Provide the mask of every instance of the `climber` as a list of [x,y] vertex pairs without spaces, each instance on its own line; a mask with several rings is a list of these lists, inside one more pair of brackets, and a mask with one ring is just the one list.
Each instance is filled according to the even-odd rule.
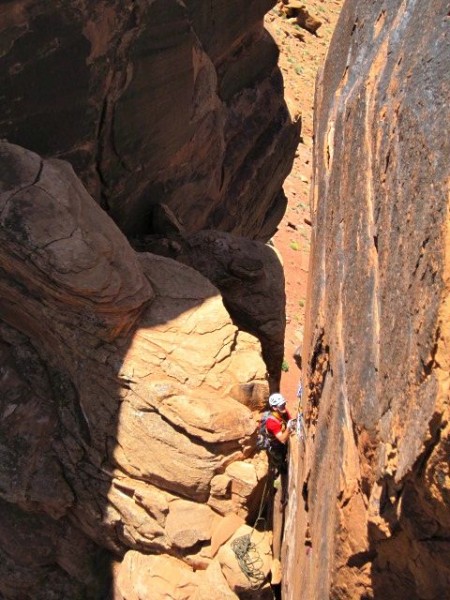
[[271,464],[281,473],[287,473],[287,446],[290,435],[295,428],[295,419],[292,419],[290,414],[286,406],[286,401],[280,393],[274,393],[269,396],[270,413],[265,422],[265,426],[270,442],[269,448],[267,450]]

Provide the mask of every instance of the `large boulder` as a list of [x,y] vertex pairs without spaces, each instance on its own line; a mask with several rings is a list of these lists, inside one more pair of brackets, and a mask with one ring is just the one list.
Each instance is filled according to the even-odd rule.
[[238,596],[231,590],[223,574],[218,560],[212,562],[206,570],[196,571],[177,558],[166,555],[156,556],[147,556],[133,551],[129,551],[120,565],[115,565],[114,592],[114,600],[175,600],[238,600]]
[[191,568],[175,557],[167,556],[150,556],[141,554],[134,551],[129,551],[122,562],[120,568],[116,568],[116,573],[114,585],[114,600],[164,600],[169,598],[173,600],[191,600],[196,592],[198,585],[199,577]]
[[317,82],[316,106],[312,257],[308,317],[303,358],[305,373],[305,415],[308,427],[308,439],[296,490],[298,512],[289,521],[285,599],[290,600],[301,594],[308,599],[348,598],[427,599],[448,597],[450,576],[449,383],[449,294],[450,290],[448,177],[449,173],[448,101],[450,86],[447,1],[378,3],[367,0],[346,1],[323,70]]
[[[197,270],[210,280],[221,292],[225,305],[239,328],[256,336],[261,342],[264,359],[268,369],[269,383],[273,391],[278,390],[284,353],[285,307],[286,300],[284,274],[280,258],[274,248],[259,241],[246,239],[224,232],[208,230],[189,235],[177,222],[167,207],[161,204],[159,212],[159,228],[157,234],[141,236],[132,240],[133,247],[138,250],[151,252],[172,258]],[[260,404],[259,408],[263,408],[265,404]]]
[[[234,397],[239,386],[264,385],[265,369],[257,340],[235,328],[216,288],[197,271],[167,258],[135,252],[115,224],[91,198],[66,162],[45,159],[4,141],[0,145],[0,354],[3,362],[0,383],[0,595],[5,599],[98,598],[108,585],[109,563],[122,557],[130,549],[149,555],[166,552],[190,565],[209,566],[208,550],[214,529],[222,518],[211,506],[214,492],[212,482],[227,471],[235,461],[243,462],[252,454],[256,422],[250,409]],[[247,478],[239,497],[239,509],[245,518],[250,508],[251,485],[265,476],[259,467],[257,477]],[[220,506],[222,516],[234,511],[233,503]]]
[[275,4],[274,0],[211,0],[153,0],[139,3],[114,0],[91,1],[75,4],[69,0],[50,2],[14,0],[3,5],[1,26],[2,48],[0,60],[0,136],[47,157],[65,158],[70,162],[88,190],[127,234],[154,231],[152,211],[162,201],[168,203],[189,232],[211,227],[267,240],[273,234],[287,204],[280,186],[290,169],[299,135],[299,124],[293,123],[283,99],[283,81],[277,65],[278,48],[263,26],[263,15]]

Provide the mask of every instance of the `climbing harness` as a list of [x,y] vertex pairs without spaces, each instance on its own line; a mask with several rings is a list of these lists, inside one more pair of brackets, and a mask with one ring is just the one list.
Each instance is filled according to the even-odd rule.
[[266,578],[262,569],[264,563],[257,549],[257,545],[262,542],[256,543],[252,542],[251,537],[259,521],[265,522],[265,518],[261,516],[268,498],[269,487],[268,482],[273,475],[269,474],[266,480],[261,500],[257,517],[250,533],[235,539],[231,544],[231,546],[241,570],[250,582],[252,589],[259,589]]

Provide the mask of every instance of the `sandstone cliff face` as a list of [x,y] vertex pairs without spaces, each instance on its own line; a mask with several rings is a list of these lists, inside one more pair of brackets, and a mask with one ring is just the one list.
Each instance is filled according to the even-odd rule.
[[265,240],[273,234],[286,206],[281,185],[290,168],[298,138],[298,125],[292,123],[283,99],[283,82],[277,65],[278,49],[261,22],[266,11],[274,5],[274,0],[159,0],[141,1],[122,0],[41,2],[16,0],[2,5],[0,16],[2,47],[0,53],[0,136],[43,155],[68,159],[92,196],[106,209],[126,234],[153,232],[153,209],[162,201],[169,205],[190,233],[209,227]]
[[[227,589],[222,597],[232,598],[242,582],[235,583],[211,549],[219,531],[232,528],[222,542],[250,515],[267,468],[263,459],[252,456],[255,421],[250,408],[268,393],[264,367],[256,339],[234,327],[216,288],[198,272],[168,258],[135,252],[115,224],[88,194],[65,161],[41,159],[38,155],[3,142],[0,146],[0,270],[0,356],[0,595],[6,599],[101,598],[110,585],[113,557],[116,598],[156,600],[151,574],[178,564],[181,591],[173,597],[214,597],[215,589]],[[145,573],[131,567],[140,564],[147,565]]]
[[430,599],[447,598],[450,587],[449,366],[449,273],[448,122],[449,74],[448,3],[438,0],[427,2],[376,2],[348,0],[345,5],[318,83],[316,99],[316,136],[313,205],[314,228],[309,299],[309,312],[304,353],[308,438],[305,450],[300,447],[301,469],[294,492],[298,498],[298,512],[289,520],[285,598],[343,598]]

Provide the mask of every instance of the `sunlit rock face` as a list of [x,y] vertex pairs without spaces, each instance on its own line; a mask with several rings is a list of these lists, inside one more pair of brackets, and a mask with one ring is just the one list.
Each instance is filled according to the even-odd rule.
[[448,102],[449,87],[448,3],[438,0],[427,2],[376,2],[348,0],[344,6],[316,92],[315,163],[312,213],[314,222],[308,321],[304,350],[305,412],[308,428],[306,449],[300,448],[300,473],[297,484],[298,509],[288,520],[285,591],[286,599],[371,598],[447,598],[450,578],[449,379],[449,222],[448,177],[449,173]]
[[[191,588],[205,594],[227,583],[211,549],[211,540],[227,518],[237,519],[236,529],[256,508],[255,498],[268,469],[262,457],[253,456],[256,422],[251,409],[254,398],[267,396],[264,365],[257,339],[235,328],[216,288],[194,269],[164,257],[135,252],[109,216],[92,200],[67,162],[47,159],[4,141],[0,145],[0,351],[1,357],[0,402],[0,595],[5,599],[100,598],[112,583],[112,572],[124,598],[135,598],[141,575],[132,570],[132,564],[154,564],[153,556],[184,566]],[[128,550],[131,554],[121,569],[121,559]],[[151,600],[164,596],[148,595]]]
[[[226,307],[238,327],[257,337],[261,341],[263,357],[268,371],[268,380],[272,391],[278,390],[284,353],[284,337],[286,320],[285,303],[285,285],[283,267],[279,256],[274,248],[260,241],[251,240],[223,232],[208,230],[189,235],[181,231],[175,231],[170,238],[163,234],[147,235],[132,241],[134,247],[140,251],[144,250],[171,258],[196,269],[206,277],[219,289]],[[169,223],[167,217],[164,223],[158,224],[159,231],[169,231]],[[174,230],[177,224],[172,221],[171,225]]]
[[274,0],[204,0],[94,1],[76,3],[65,0],[46,2],[13,0],[2,7],[0,69],[0,136],[47,157],[65,158],[70,162],[92,196],[102,205],[126,234],[153,232],[152,211],[161,201],[167,203],[191,234],[207,227],[265,240],[273,234],[287,204],[280,186],[290,169],[299,134],[299,124],[293,124],[283,99],[283,81],[277,65],[278,48],[263,27],[263,15],[275,4]]

